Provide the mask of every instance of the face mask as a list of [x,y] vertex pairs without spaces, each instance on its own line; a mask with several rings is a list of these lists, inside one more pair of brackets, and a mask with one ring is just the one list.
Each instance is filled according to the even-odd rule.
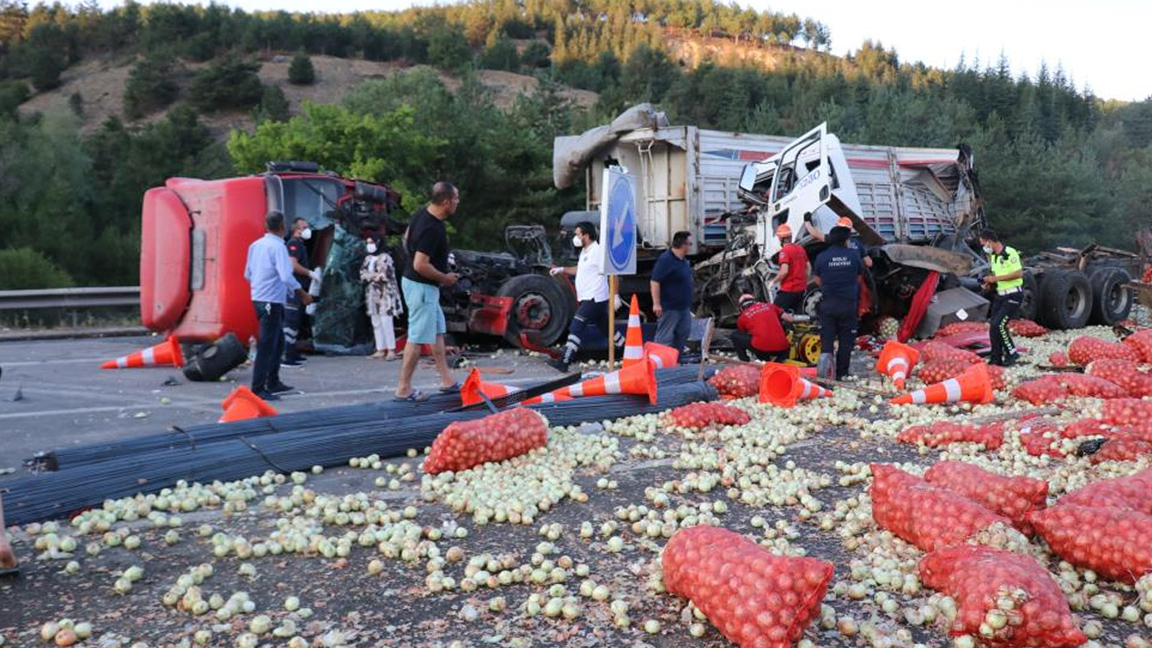
[[310,228],[306,228],[300,232],[300,239],[307,241],[312,237],[312,232]]
[[584,247],[583,246],[583,244],[582,237],[578,236],[574,236],[573,241],[573,245],[578,248]]
[[366,249],[368,253],[369,254],[375,254],[377,251],[377,246],[373,243],[369,243],[366,245]]
[[990,255],[994,253],[993,247],[989,246],[983,246],[983,252]]

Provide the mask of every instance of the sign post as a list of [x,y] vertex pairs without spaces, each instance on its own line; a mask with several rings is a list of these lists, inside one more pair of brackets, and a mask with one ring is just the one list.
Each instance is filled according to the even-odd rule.
[[608,343],[609,371],[615,370],[615,302],[618,292],[618,276],[635,274],[637,241],[636,210],[636,181],[622,167],[611,167],[604,170],[600,208],[600,232],[604,256],[603,269],[609,280],[609,329],[606,333]]

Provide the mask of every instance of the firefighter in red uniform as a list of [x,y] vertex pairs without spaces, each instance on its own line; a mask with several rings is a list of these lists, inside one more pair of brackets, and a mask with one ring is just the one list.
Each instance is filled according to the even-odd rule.
[[749,361],[752,354],[760,360],[778,362],[787,359],[789,352],[789,342],[781,321],[792,322],[795,318],[773,303],[758,302],[752,295],[746,294],[740,297],[739,304],[741,312],[737,320],[737,331],[730,335],[740,360]]

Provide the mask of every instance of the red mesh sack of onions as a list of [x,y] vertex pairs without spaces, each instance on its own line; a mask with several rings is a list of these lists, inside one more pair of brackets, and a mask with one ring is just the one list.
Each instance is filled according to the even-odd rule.
[[1074,396],[1100,398],[1106,399],[1125,398],[1130,395],[1127,390],[1113,382],[1100,377],[1073,373],[1055,375],[1056,380],[1066,389],[1069,395]]
[[1114,507],[1128,509],[1152,516],[1152,499],[1149,495],[1152,490],[1152,467],[1126,477],[1096,481],[1061,497],[1058,501],[1058,505],[1071,505],[1093,507]]
[[957,614],[950,629],[951,636],[970,635],[980,638],[984,645],[1010,647],[1060,648],[1082,645],[1088,638],[1075,626],[1066,598],[1047,570],[1033,557],[981,546],[955,546],[941,549],[924,556],[919,563],[919,575],[925,585],[953,597],[957,603]]
[[1010,526],[1010,520],[994,513],[967,497],[933,485],[923,479],[890,465],[871,464],[873,480],[870,489],[873,517],[878,525],[926,552],[947,546],[961,544],[981,531],[998,522]]
[[1152,363],[1152,329],[1143,329],[1136,332],[1124,339],[1123,343],[1139,353],[1140,358],[1137,362]]
[[1009,330],[1015,336],[1031,338],[1046,335],[1049,331],[1043,326],[1031,320],[1023,319],[1009,320]]
[[923,444],[930,447],[939,447],[954,443],[967,442],[981,444],[988,450],[996,450],[1004,443],[1003,425],[997,423],[981,426],[955,423],[944,421],[930,425],[917,425],[911,426],[902,431],[897,437],[898,442],[910,444]]
[[1061,439],[1063,430],[1061,425],[1047,418],[1033,418],[1021,422],[1019,440],[1029,454],[1033,456],[1041,456],[1046,455],[1059,458],[1067,456],[1057,445]]
[[1082,419],[1082,420],[1074,422],[1061,429],[1060,436],[1065,439],[1073,439],[1088,436],[1106,436],[1112,432],[1113,428],[1110,424],[1100,419]]
[[1008,477],[996,474],[974,465],[955,461],[941,461],[929,468],[924,477],[927,482],[965,496],[982,505],[991,511],[1008,518],[1017,529],[1031,535],[1031,527],[1026,520],[1027,513],[1044,508],[1047,500],[1048,482],[1024,477]]
[[1121,398],[1104,401],[1103,406],[1102,417],[1105,422],[1120,425],[1139,425],[1145,422],[1152,421],[1152,401],[1147,401],[1135,398]]
[[732,365],[721,370],[708,381],[715,388],[721,397],[733,399],[754,396],[759,393],[759,385],[760,373],[758,369],[750,365]]
[[424,473],[433,474],[448,471],[461,471],[484,463],[509,459],[546,445],[548,427],[546,419],[537,412],[526,408],[513,408],[477,420],[452,422],[435,439],[423,466]]
[[926,363],[936,360],[959,360],[971,364],[982,362],[981,358],[974,352],[953,347],[938,341],[927,341],[921,348],[921,362]]
[[1054,352],[1049,355],[1048,359],[1050,364],[1056,367],[1065,367],[1069,365],[1070,361],[1066,353],[1062,352]]
[[[970,367],[972,363],[957,359],[936,359],[916,366],[916,376],[926,384],[937,383],[958,376]],[[1003,368],[996,366],[988,366],[988,371],[991,384],[994,390],[1002,390],[1007,386],[1004,376]]]
[[819,611],[833,572],[833,565],[813,558],[781,557],[770,553],[748,538],[719,527],[700,526],[679,530],[667,543],[662,556],[663,580],[669,592],[689,599],[726,638],[743,648],[787,648],[800,638],[805,628]]
[[1096,464],[1108,461],[1133,461],[1145,455],[1152,455],[1152,444],[1142,439],[1130,436],[1115,436],[1106,440],[1099,450],[1091,455],[1091,463]]
[[700,429],[713,425],[743,425],[751,421],[751,417],[744,411],[733,407],[717,403],[692,403],[673,409],[667,413],[666,418],[670,424],[681,428]]
[[1068,396],[1068,391],[1056,376],[1043,376],[1043,377],[1020,384],[1011,391],[1011,395],[1016,398],[1027,401],[1034,405],[1048,404]]
[[1080,336],[1073,340],[1068,349],[1068,356],[1074,364],[1084,366],[1095,360],[1110,358],[1129,360],[1135,362],[1140,361],[1141,355],[1130,346],[1125,344],[1108,342],[1092,336]]
[[1152,376],[1140,371],[1136,363],[1129,360],[1107,358],[1094,361],[1087,365],[1085,372],[1088,375],[1106,379],[1126,389],[1131,396],[1139,397],[1152,395]]
[[935,338],[944,338],[960,334],[988,332],[989,326],[987,322],[954,322],[939,328],[933,336]]
[[1129,509],[1113,507],[1094,507],[1061,504],[1029,514],[1028,520],[1056,555],[1078,567],[1092,569],[1106,579],[1131,584],[1152,570],[1152,525],[1152,517]]

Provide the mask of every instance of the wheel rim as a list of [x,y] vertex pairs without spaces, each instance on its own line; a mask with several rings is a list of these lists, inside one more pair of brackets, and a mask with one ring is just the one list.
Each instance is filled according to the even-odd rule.
[[802,304],[802,312],[812,318],[818,318],[817,307],[822,297],[822,291],[818,290],[813,290],[805,295]]
[[538,293],[527,293],[519,298],[514,309],[516,320],[521,329],[534,330],[544,330],[552,320],[551,306],[545,297]]
[[1119,314],[1129,305],[1130,297],[1128,290],[1121,283],[1117,282],[1111,286],[1106,297],[1106,305],[1109,313]]
[[1082,294],[1082,291],[1074,287],[1069,290],[1067,296],[1065,303],[1065,310],[1069,318],[1073,320],[1077,319],[1083,314],[1085,306],[1085,301]]

